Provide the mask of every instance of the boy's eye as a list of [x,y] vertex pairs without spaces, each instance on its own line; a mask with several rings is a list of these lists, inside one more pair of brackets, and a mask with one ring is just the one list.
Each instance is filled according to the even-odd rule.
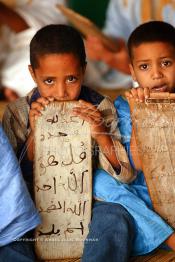
[[146,64],[143,64],[139,65],[139,67],[141,70],[145,70],[148,69],[148,65]]
[[161,66],[163,67],[167,67],[172,65],[172,61],[168,60],[165,60],[161,62]]
[[54,83],[53,79],[47,78],[49,79],[44,80],[44,83],[48,85],[52,85]]
[[74,83],[77,79],[77,78],[71,75],[67,77],[67,82],[70,83]]

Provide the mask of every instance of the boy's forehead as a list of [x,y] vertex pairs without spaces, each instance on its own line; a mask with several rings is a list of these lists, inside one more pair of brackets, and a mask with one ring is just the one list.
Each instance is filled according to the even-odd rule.
[[37,59],[38,67],[43,67],[48,66],[53,64],[62,63],[68,63],[72,64],[72,66],[76,64],[79,65],[80,63],[79,58],[77,56],[72,53],[53,53],[49,54],[41,54],[37,56]]
[[175,46],[168,42],[162,42],[156,41],[158,42],[148,42],[142,43],[138,45],[132,46],[131,53],[131,60],[144,59],[151,58],[149,59],[156,57],[156,56],[161,58],[166,57],[174,57],[175,55]]
[[50,77],[59,78],[72,75],[77,76],[81,75],[83,71],[83,69],[79,60],[77,57],[71,54],[64,54],[60,55],[54,54],[52,55],[46,55],[38,57],[37,64],[37,65],[34,69],[33,67],[36,76],[39,77]]

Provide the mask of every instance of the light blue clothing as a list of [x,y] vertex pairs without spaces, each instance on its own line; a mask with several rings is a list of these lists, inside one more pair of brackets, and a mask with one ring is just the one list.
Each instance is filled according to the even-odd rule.
[[[151,202],[146,185],[143,173],[141,171],[137,173],[137,177],[135,181],[128,185],[127,184],[123,184],[116,180],[103,170],[99,169],[94,175],[93,188],[93,193],[95,198],[100,199],[104,201],[121,204],[132,215],[135,225],[135,238],[133,244],[132,255],[141,255],[150,252],[156,248],[162,243],[174,232],[172,228],[164,222],[164,220],[152,210],[152,206]],[[117,110],[119,121],[118,125],[122,136],[122,142],[127,150],[130,161],[134,169],[132,158],[130,152],[130,144],[131,132],[132,128],[130,116],[130,112],[128,104],[122,97],[118,97],[115,101],[115,106]]]
[[16,158],[12,148],[0,124],[0,246],[6,245],[10,243],[16,239],[21,237],[27,232],[36,227],[41,222],[39,215],[29,194],[22,176],[21,173],[18,162]]

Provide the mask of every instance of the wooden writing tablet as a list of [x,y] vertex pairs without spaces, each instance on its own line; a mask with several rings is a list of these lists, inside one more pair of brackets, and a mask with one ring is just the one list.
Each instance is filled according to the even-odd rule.
[[129,102],[130,104],[133,126],[136,140],[142,165],[143,170],[150,195],[155,211],[163,218],[175,229],[175,156],[175,94],[164,93],[156,94],[151,94],[150,98],[145,100],[145,103],[136,102],[131,98]]
[[88,227],[91,217],[92,186],[91,147],[91,136],[89,124],[71,113],[72,109],[78,102],[54,102],[46,107],[45,111],[42,112],[42,116],[37,119],[35,130],[35,163],[34,167],[35,177],[34,181],[35,191],[35,198],[36,204],[42,219],[42,224],[36,230],[36,253],[40,259],[76,258],[81,257],[85,238],[88,232]]

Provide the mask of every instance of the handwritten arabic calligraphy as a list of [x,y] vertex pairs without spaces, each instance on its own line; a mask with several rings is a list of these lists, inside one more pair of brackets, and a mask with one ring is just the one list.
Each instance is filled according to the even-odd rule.
[[67,201],[64,200],[61,204],[61,201],[57,201],[56,205],[52,200],[51,203],[52,201],[51,205],[48,206],[47,209],[42,208],[40,205],[39,210],[40,213],[43,212],[51,213],[53,211],[59,211],[64,213],[69,212],[76,215],[77,216],[84,215],[86,210],[87,201],[83,201],[79,200],[78,203],[69,203],[68,205]]
[[[38,232],[38,236],[47,236],[56,235],[60,236],[61,232],[61,230],[59,229],[55,230],[55,224],[52,224],[52,229],[50,231],[44,232],[40,230]],[[80,231],[83,236],[84,232],[84,228],[83,223],[84,222],[80,221],[80,227],[68,227],[69,226],[72,224],[70,223],[69,222],[67,227],[64,231],[63,232],[65,235],[65,237],[67,233],[72,233],[76,230],[80,230]]]
[[43,191],[48,191],[53,189],[53,191],[51,191],[55,194],[57,193],[57,189],[60,185],[66,191],[71,190],[69,191],[79,192],[81,195],[84,191],[84,180],[85,176],[88,172],[88,170],[87,169],[82,171],[81,173],[76,174],[73,168],[70,171],[70,175],[65,177],[64,175],[60,175],[56,177],[52,177],[49,181],[50,181],[50,184],[42,184],[40,187],[36,180],[35,184],[36,190],[36,192]]
[[[60,164],[62,166],[69,166],[73,164],[80,164],[85,158],[86,160],[86,151],[82,151],[78,156],[76,160],[73,153],[72,144],[69,144],[68,154],[66,154],[66,158],[70,158],[69,159],[68,161],[55,159],[55,155],[49,155],[45,164],[42,162],[40,162],[41,171],[41,175],[45,174],[48,167],[51,167],[56,166]],[[61,155],[62,158],[64,158],[64,154],[63,156]],[[41,157],[40,160],[42,160]]]
[[[71,123],[80,123],[80,122],[77,116],[70,116],[69,119],[66,119],[62,113],[60,116],[60,120],[59,118],[59,115],[57,114],[55,114],[52,118],[48,118],[46,121],[52,124],[55,124],[59,122],[60,121],[61,124],[66,123],[66,124]],[[84,120],[81,120],[81,125],[85,124],[84,123]]]
[[[42,225],[37,228],[36,235],[37,238],[49,238],[55,236],[58,240],[58,246],[55,250],[56,254],[54,258],[70,257],[76,252],[77,257],[82,254],[83,242],[88,232],[88,226],[91,216],[92,189],[91,174],[91,141],[90,128],[88,124],[77,117],[71,116],[71,111],[75,103],[62,103],[54,104],[47,107],[42,116],[38,120],[36,127],[35,142],[35,186],[36,204],[43,221]],[[48,256],[46,253],[49,247],[43,249],[44,241],[37,245],[38,252],[43,258]],[[78,248],[75,248],[76,239],[80,240]],[[68,249],[70,252],[68,255]]]

